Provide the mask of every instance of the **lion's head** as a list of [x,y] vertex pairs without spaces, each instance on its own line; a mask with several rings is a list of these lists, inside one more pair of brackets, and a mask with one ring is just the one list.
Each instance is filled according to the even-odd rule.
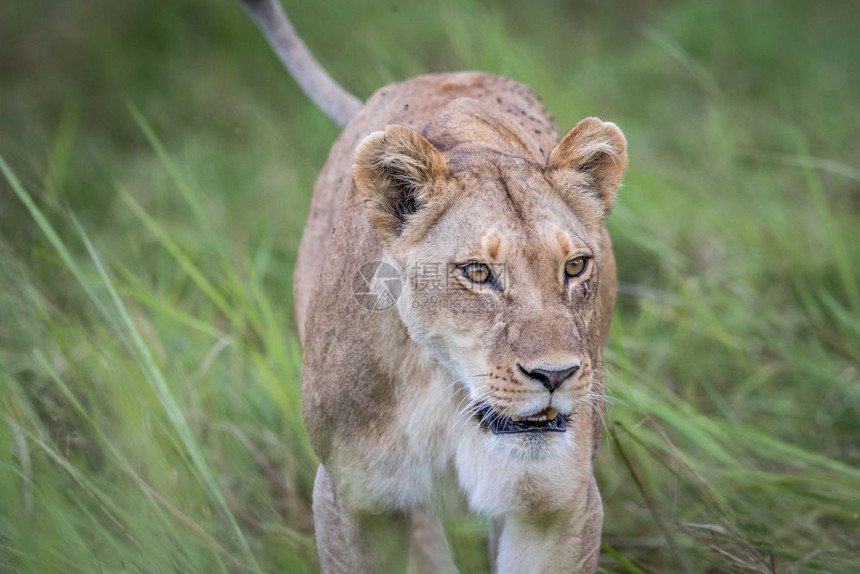
[[456,100],[420,133],[406,126],[391,126],[364,139],[355,156],[354,180],[373,227],[385,246],[386,255],[406,279],[397,309],[412,338],[426,348],[456,375],[450,392],[463,391],[462,412],[487,433],[512,441],[552,441],[590,391],[595,370],[600,368],[602,340],[596,325],[605,311],[598,300],[604,220],[614,200],[627,163],[626,140],[616,125],[593,118],[584,119],[566,134],[548,156],[529,139],[518,136],[502,116],[480,107],[474,100]]

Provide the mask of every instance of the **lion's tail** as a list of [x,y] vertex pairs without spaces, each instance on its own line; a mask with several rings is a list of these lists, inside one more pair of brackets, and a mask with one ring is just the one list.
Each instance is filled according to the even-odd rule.
[[283,10],[278,0],[239,0],[251,15],[284,65],[302,89],[320,109],[341,126],[345,125],[361,106],[362,102],[334,81],[316,60],[296,32]]

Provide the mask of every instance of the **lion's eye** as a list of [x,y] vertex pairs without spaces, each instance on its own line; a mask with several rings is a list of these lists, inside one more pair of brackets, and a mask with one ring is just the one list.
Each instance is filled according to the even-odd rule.
[[565,268],[565,275],[569,278],[575,278],[584,274],[588,266],[588,258],[581,256],[567,261]]
[[490,268],[484,264],[473,263],[465,266],[463,270],[464,275],[472,282],[478,284],[484,284],[490,281],[492,274]]

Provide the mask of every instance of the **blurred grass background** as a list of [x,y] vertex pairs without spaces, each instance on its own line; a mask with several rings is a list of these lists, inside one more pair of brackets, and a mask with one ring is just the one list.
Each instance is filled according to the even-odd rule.
[[[239,6],[231,0],[34,0],[0,3],[0,393],[0,572],[311,572],[317,570],[309,502],[315,461],[301,426],[298,390],[301,358],[290,308],[292,267],[314,180],[338,131],[295,87]],[[598,477],[606,508],[602,570],[608,572],[856,572],[860,561],[860,218],[860,3],[787,0],[508,2],[288,2],[284,4],[299,32],[332,75],[361,98],[391,81],[430,71],[481,69],[513,77],[534,86],[563,131],[587,114],[618,122],[628,137],[632,162],[611,221],[622,289],[607,356],[608,380],[614,399],[599,459]],[[461,572],[487,571],[482,520],[456,516],[447,524]]]

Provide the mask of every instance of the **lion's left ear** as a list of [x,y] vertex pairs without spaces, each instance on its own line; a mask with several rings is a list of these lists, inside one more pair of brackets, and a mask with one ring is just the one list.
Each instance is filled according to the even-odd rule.
[[391,125],[383,131],[373,133],[365,138],[356,151],[353,177],[359,194],[374,230],[387,245],[391,246],[411,223],[419,219],[431,204],[439,200],[438,185],[448,171],[441,153],[433,145],[417,132],[405,126]]
[[582,120],[565,135],[551,153],[549,159],[549,168],[555,171],[561,184],[571,188],[587,189],[596,194],[603,205],[604,213],[608,213],[613,203],[627,165],[627,144],[624,135],[614,123],[602,121],[594,116]]

